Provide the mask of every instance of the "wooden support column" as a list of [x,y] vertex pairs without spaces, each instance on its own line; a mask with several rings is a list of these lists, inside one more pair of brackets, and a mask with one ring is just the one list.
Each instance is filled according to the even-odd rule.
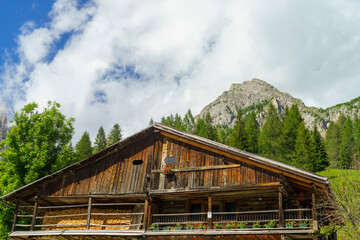
[[35,198],[35,202],[34,206],[33,215],[30,228],[30,231],[34,231],[35,227],[37,214],[38,206],[38,202],[39,200],[37,196]]
[[279,204],[278,202],[279,206],[279,225],[282,227],[284,227],[285,224],[284,217],[283,200],[283,187],[279,187]]
[[86,230],[89,230],[90,228],[91,213],[92,207],[92,197],[90,197],[88,202],[88,206],[87,219],[86,226]]
[[212,221],[213,223],[212,218],[213,220],[212,212],[212,198],[210,194],[208,197],[208,214],[207,218],[208,216],[207,220],[208,228],[211,228],[212,226]]
[[153,201],[152,197],[149,197],[148,206],[148,211],[147,216],[148,214],[147,219],[147,226],[150,227],[152,223],[152,205]]
[[312,188],[312,212],[313,226],[314,228],[318,228],[317,219],[317,214],[316,201],[316,197],[317,191],[315,186],[313,183]]
[[149,199],[147,198],[145,199],[144,212],[143,225],[143,229],[146,230],[147,230],[149,226],[148,225],[148,215]]
[[17,218],[19,207],[19,201],[17,201],[16,206],[14,212],[14,216],[12,228],[11,232],[14,232],[15,231],[16,221],[17,223]]

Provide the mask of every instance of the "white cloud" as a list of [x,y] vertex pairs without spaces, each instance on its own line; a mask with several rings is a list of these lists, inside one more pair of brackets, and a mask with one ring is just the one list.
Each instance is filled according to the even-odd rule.
[[[43,26],[37,26],[35,22],[25,24],[18,39],[19,63],[8,62],[2,76],[5,85],[1,92],[14,101],[16,110],[29,101],[35,101],[44,106],[48,100],[55,100],[62,104],[62,109],[65,114],[76,118],[76,139],[87,129],[94,139],[99,126],[103,125],[107,131],[118,121],[127,135],[147,126],[150,116],[159,121],[161,116],[177,112],[183,115],[189,107],[196,114],[208,103],[230,87],[231,83],[244,81],[256,77],[264,79],[276,87],[304,100],[307,104],[325,107],[359,96],[357,90],[360,86],[358,65],[360,61],[358,53],[360,34],[358,27],[360,7],[357,3],[348,1],[275,1],[269,2],[241,1],[134,1],[100,0],[80,5],[74,0],[57,0],[49,14],[51,21]],[[57,50],[57,44],[66,33],[70,36],[63,48]]]

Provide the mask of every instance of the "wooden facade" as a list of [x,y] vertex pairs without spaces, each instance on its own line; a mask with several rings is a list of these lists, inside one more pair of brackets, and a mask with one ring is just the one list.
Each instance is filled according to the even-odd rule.
[[[329,191],[327,178],[205,139],[156,123],[152,126],[84,160],[34,182],[2,197],[3,202],[16,208],[14,219],[13,232],[9,235],[14,239],[80,239],[99,239],[104,238],[132,239],[136,238],[167,239],[171,236],[175,239],[287,239],[314,239],[309,233],[323,224],[322,217],[316,204],[320,195]],[[312,226],[307,228],[286,228],[285,221],[312,221]],[[225,229],[226,224],[233,224],[246,221],[250,228],[242,229]],[[186,229],[189,224],[196,228],[196,224],[206,224],[210,227],[204,231]],[[276,226],[270,229],[263,228],[271,220],[276,221]],[[171,174],[164,174],[164,165],[172,168]],[[216,230],[211,226],[215,223],[221,224],[222,230]],[[159,231],[148,230],[151,225],[160,227]],[[258,222],[262,228],[258,229],[250,227]],[[181,230],[175,230],[176,223],[181,226]],[[169,226],[170,231],[165,230]]]

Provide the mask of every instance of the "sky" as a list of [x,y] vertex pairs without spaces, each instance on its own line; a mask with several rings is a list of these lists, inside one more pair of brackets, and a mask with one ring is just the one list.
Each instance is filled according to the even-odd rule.
[[255,78],[263,79],[277,88],[303,100],[306,105],[325,108],[360,97],[360,2],[355,0],[287,0],[258,1],[164,0],[144,1],[124,0],[0,0],[0,100],[5,101],[9,108],[9,112],[20,111],[25,104],[35,101],[43,108],[49,100],[60,103],[62,113],[76,119],[74,141],[78,139],[86,129],[94,139],[101,124],[107,133],[115,123],[119,123],[126,137],[148,126],[150,118],[160,122],[161,117],[173,113],[183,115],[190,108],[195,116],[206,105],[217,98],[222,92],[228,90],[232,83],[238,83]]

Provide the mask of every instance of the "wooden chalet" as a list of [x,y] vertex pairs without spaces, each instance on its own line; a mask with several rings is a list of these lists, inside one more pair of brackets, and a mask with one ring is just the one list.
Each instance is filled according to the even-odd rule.
[[[14,221],[10,238],[15,239],[137,239],[143,238],[154,239],[177,239],[252,239],[256,240],[293,239],[316,239],[311,233],[324,223],[323,219],[324,209],[319,208],[317,203],[322,195],[330,192],[328,179],[322,176],[190,134],[175,129],[161,124],[155,124],[117,143],[90,157],[36,181],[1,197],[1,201],[5,204],[13,206],[15,210]],[[298,223],[306,220],[312,225],[301,227],[297,226],[291,227],[286,225],[288,221]],[[247,228],[225,229],[242,222],[247,224]],[[265,224],[273,220],[276,224],[271,228],[265,228]],[[199,224],[208,224],[208,229],[198,230]],[[252,228],[256,222],[261,228]],[[215,222],[220,229],[214,229]],[[172,169],[168,172],[165,171],[167,167]]]

